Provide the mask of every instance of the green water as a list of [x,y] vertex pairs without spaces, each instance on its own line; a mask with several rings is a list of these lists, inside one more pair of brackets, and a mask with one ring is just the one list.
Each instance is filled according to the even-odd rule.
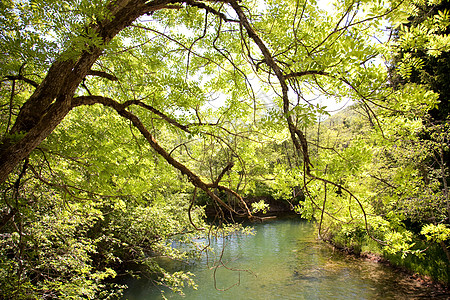
[[[273,221],[261,224],[254,224],[255,235],[235,236],[215,241],[213,246],[218,250],[216,255],[211,254],[186,269],[195,274],[195,279],[199,286],[198,290],[186,289],[184,297],[172,293],[166,290],[164,294],[168,299],[280,299],[450,299],[450,295],[444,295],[421,285],[407,276],[383,265],[343,255],[315,239],[313,224],[295,219]],[[124,298],[130,300],[161,299],[161,287],[142,281],[127,283],[130,287]],[[213,268],[218,264],[220,249],[224,249],[222,260],[226,267]]]

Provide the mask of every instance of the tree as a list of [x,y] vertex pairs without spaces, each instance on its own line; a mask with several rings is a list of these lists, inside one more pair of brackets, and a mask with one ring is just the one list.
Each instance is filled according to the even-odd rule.
[[[140,211],[160,209],[147,194],[158,188],[157,184],[146,186],[145,181],[167,182],[166,178],[178,178],[181,190],[185,189],[183,178],[202,190],[223,208],[236,214],[253,216],[238,192],[248,172],[247,162],[256,152],[246,151],[251,141],[268,139],[262,129],[267,126],[276,131],[284,126],[293,145],[296,164],[294,179],[302,178],[301,188],[307,193],[317,181],[338,186],[332,179],[324,177],[312,161],[305,130],[324,109],[309,102],[318,91],[337,98],[351,97],[359,100],[373,118],[373,105],[380,105],[393,91],[387,86],[385,69],[374,59],[381,51],[373,42],[373,36],[381,33],[381,21],[386,17],[398,20],[407,2],[340,1],[332,14],[327,14],[312,1],[198,1],[156,0],[80,1],[74,2],[42,0],[26,2],[10,1],[2,2],[0,9],[4,29],[0,35],[6,63],[1,68],[2,87],[1,98],[2,138],[0,146],[0,181],[4,190],[0,225],[6,228],[11,249],[29,250],[24,233],[37,227],[33,214],[40,221],[56,207],[64,207],[64,197],[70,197],[70,207],[89,217],[89,222],[76,224],[64,215],[53,215],[63,226],[82,227],[90,243],[106,233],[97,227],[104,221],[106,231],[122,221],[132,222],[121,214],[122,201]],[[40,206],[42,199],[31,192],[38,182],[45,184],[42,194],[55,195],[46,205]],[[216,194],[217,189],[234,197],[242,205],[239,212]],[[254,88],[258,84],[275,95],[270,103],[264,103]],[[18,258],[11,263],[20,280],[24,275]],[[86,197],[91,200],[92,210],[83,211],[78,207]],[[178,231],[161,229],[162,233],[152,236],[156,241]],[[225,104],[214,112],[208,104],[217,98]],[[201,164],[205,149],[211,168]],[[115,219],[103,221],[111,208]],[[81,257],[86,264],[95,250]],[[177,215],[176,211],[163,209],[168,216]],[[275,106],[270,112],[264,108],[267,104]],[[418,94],[424,92],[420,88],[411,91]],[[179,173],[170,173],[169,165]],[[85,282],[93,279],[86,274]],[[119,242],[125,238],[114,236]],[[94,125],[103,129],[96,132]],[[18,234],[19,242],[13,244]]]
[[[54,46],[62,49],[48,69],[45,79],[38,83],[32,80],[25,80],[32,85],[37,87],[23,104],[19,104],[20,110],[12,127],[8,128],[8,135],[3,138],[1,174],[2,181],[6,180],[8,174],[44,140],[74,107],[99,103],[112,108],[125,118],[131,120],[158,153],[189,177],[198,186],[205,190],[209,189],[197,177],[175,161],[155,142],[136,117],[125,109],[135,104],[159,115],[168,122],[187,132],[189,129],[155,108],[142,101],[134,100],[120,103],[108,97],[91,95],[87,88],[88,95],[81,95],[79,89],[86,85],[83,81],[89,74],[114,81],[116,77],[102,70],[92,70],[93,65],[103,55],[108,62],[108,53],[112,53],[120,42],[114,43],[113,39],[126,28],[132,28],[133,34],[147,30],[155,32],[155,29],[131,24],[139,17],[161,11],[154,19],[168,25],[177,24],[172,10],[180,10],[184,4],[187,12],[183,18],[195,20],[196,24],[188,24],[194,28],[199,25],[199,16],[193,13],[205,12],[205,26],[203,34],[188,47],[184,47],[183,51],[191,50],[196,42],[206,42],[206,37],[217,51],[223,61],[227,59],[230,66],[242,75],[239,65],[243,59],[227,57],[219,47],[219,42],[227,33],[221,33],[222,22],[243,27],[244,47],[246,34],[260,50],[260,58],[253,58],[251,50],[248,54],[255,67],[260,69],[267,64],[266,74],[276,76],[280,85],[284,112],[296,148],[303,153],[307,169],[309,169],[307,147],[302,132],[298,130],[293,122],[290,112],[287,81],[306,76],[320,75],[338,79],[334,82],[342,82],[339,73],[349,68],[342,62],[339,66],[340,70],[334,69],[336,61],[322,61],[314,59],[315,53],[320,53],[325,49],[330,52],[337,51],[329,48],[340,48],[351,51],[357,60],[367,61],[373,54],[361,44],[358,49],[350,49],[340,46],[339,42],[357,46],[365,36],[356,33],[356,26],[378,19],[374,16],[365,19],[356,19],[355,3],[343,4],[345,9],[335,27],[328,26],[330,33],[312,37],[311,45],[303,45],[297,40],[280,53],[283,57],[283,64],[290,67],[285,71],[275,59],[279,54],[272,54],[261,38],[279,42],[279,30],[272,36],[258,35],[243,10],[243,6],[234,1],[225,1],[210,7],[203,2],[153,1],[143,3],[139,1],[120,1],[102,5],[85,5],[83,1],[79,7],[69,7],[69,15],[59,14],[57,19],[50,26],[36,25],[32,23],[39,15],[21,20],[16,24],[11,24],[10,33],[15,31],[24,35],[23,40],[31,39],[32,31],[42,27],[42,33],[48,32],[52,34],[56,27],[63,25],[71,29],[70,33],[58,31],[63,36],[57,36],[61,43],[56,42]],[[283,9],[295,9],[300,13],[298,23],[303,25],[302,18],[320,13],[312,6],[293,2],[292,6],[286,5]],[[277,16],[281,25],[287,30],[291,26],[283,11],[276,11],[280,8],[274,3],[269,5],[269,17]],[[22,78],[24,65],[13,75],[5,74],[4,78],[13,81],[11,87]],[[207,31],[211,29],[207,14],[215,15],[216,34],[211,36]],[[9,6],[3,8],[5,14],[14,14],[15,2],[8,2]],[[238,19],[231,19],[224,14],[233,9]],[[188,64],[192,72],[198,72],[192,59]],[[204,63],[211,64],[212,58],[199,56]],[[236,52],[236,45],[228,44],[229,53]],[[33,30],[20,30],[20,26],[32,26]],[[11,111],[14,104],[14,88],[11,97]],[[292,55],[309,57],[300,61]],[[301,31],[295,28],[291,31],[294,35]],[[45,36],[40,36],[40,42],[44,44]],[[188,58],[199,55],[189,52]],[[66,18],[63,24],[57,24],[62,18]],[[303,32],[311,31],[307,25]],[[391,11],[383,10],[382,16]],[[380,7],[368,7],[375,11]],[[31,11],[35,12],[37,7],[31,7]],[[277,43],[269,47],[276,49]],[[346,81],[351,84],[351,79],[347,77]],[[40,4],[46,7],[46,1]],[[353,18],[346,21],[345,17]],[[69,40],[62,44],[63,39]],[[56,5],[56,11],[61,6]],[[342,35],[347,31],[348,35]]]

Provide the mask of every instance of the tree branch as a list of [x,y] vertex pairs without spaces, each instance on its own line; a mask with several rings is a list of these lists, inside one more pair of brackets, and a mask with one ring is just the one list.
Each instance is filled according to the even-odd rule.
[[234,22],[239,23],[239,21],[237,20],[231,19],[229,18],[224,14],[205,4],[201,2],[190,0],[186,0],[185,3],[191,6],[203,9],[207,11],[209,13],[211,13],[217,16],[226,22]]
[[321,75],[330,76],[330,73],[324,71],[316,70],[307,70],[309,71],[293,72],[285,75],[286,80],[287,79],[295,77],[300,77],[308,75]]
[[18,80],[23,81],[33,86],[34,87],[38,87],[39,85],[38,83],[22,75],[18,75],[12,76],[13,75],[9,75],[4,77],[7,80],[3,80],[1,81],[12,80],[10,81]]
[[115,76],[106,72],[97,70],[91,70],[87,72],[87,75],[90,75],[100,77],[113,81],[118,81],[118,78]]
[[288,86],[286,82],[286,78],[281,69],[273,57],[269,50],[250,24],[241,7],[236,0],[231,0],[230,4],[237,14],[240,20],[241,25],[246,31],[248,35],[256,44],[264,57],[266,63],[274,72],[278,80],[282,90],[283,111],[289,127],[291,138],[297,151],[303,154],[304,162],[308,175],[310,172],[310,163],[306,145],[307,145],[306,139],[301,139],[305,137],[302,132],[295,126],[290,112],[289,105]]
[[86,105],[101,104],[112,107],[114,102],[114,109],[119,110],[123,110],[128,107],[132,105],[136,105],[146,109],[157,115],[170,124],[171,124],[188,133],[192,132],[186,126],[181,124],[155,108],[151,106],[146,104],[139,100],[130,100],[125,102],[121,104],[113,100],[113,99],[101,96],[82,96],[72,99],[72,106],[75,107],[82,105]]
[[231,161],[222,171],[214,182],[213,185],[217,186],[223,177],[226,173],[227,172],[231,170],[234,165],[233,161],[232,163]]
[[[195,186],[206,192],[212,199],[231,212],[237,215],[244,215],[237,212],[230,206],[211,191],[211,187],[216,187],[212,184],[207,184],[203,182],[199,176],[194,173],[187,167],[173,157],[163,148],[159,144],[153,136],[138,117],[125,109],[132,104],[138,104],[141,102],[132,100],[122,104],[110,98],[98,96],[83,96],[72,99],[74,106],[100,104],[112,108],[121,116],[131,121],[134,126],[138,129],[153,149],[171,165],[180,171],[182,174],[187,176],[189,181]],[[246,215],[250,218],[253,217],[250,211],[248,210]],[[236,196],[236,193],[224,187]]]

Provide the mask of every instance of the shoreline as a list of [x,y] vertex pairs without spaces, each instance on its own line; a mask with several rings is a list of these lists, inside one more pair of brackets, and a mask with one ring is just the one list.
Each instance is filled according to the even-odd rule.
[[369,252],[361,252],[359,253],[350,248],[341,246],[336,244],[332,241],[328,239],[319,239],[322,243],[336,250],[345,255],[353,257],[359,259],[376,263],[382,265],[402,274],[422,286],[428,287],[435,290],[437,292],[442,295],[448,295],[450,299],[450,284],[446,283],[436,280],[429,276],[420,274],[402,266],[394,264],[388,259],[384,257],[380,254]]

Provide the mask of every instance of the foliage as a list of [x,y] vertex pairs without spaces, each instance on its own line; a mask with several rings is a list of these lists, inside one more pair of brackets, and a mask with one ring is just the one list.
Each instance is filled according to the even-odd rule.
[[[0,100],[0,183],[1,285],[2,298],[105,298],[119,295],[122,288],[113,282],[122,271],[156,277],[179,293],[183,284],[193,284],[188,274],[163,270],[156,257],[187,259],[191,253],[170,247],[170,240],[181,235],[189,240],[189,233],[203,228],[203,211],[198,205],[202,197],[213,203],[222,217],[225,209],[232,214],[253,218],[252,212],[240,195],[271,193],[277,199],[290,202],[303,217],[319,220],[319,230],[357,246],[367,237],[382,244],[386,252],[421,253],[414,240],[421,231],[433,242],[447,242],[448,208],[448,122],[444,84],[448,51],[448,12],[440,1],[337,1],[328,13],[314,1],[168,1],[117,0],[113,1],[8,0],[0,4],[1,33]],[[326,127],[316,121],[328,113],[325,106],[313,102],[318,94],[339,100],[353,99],[361,116]],[[383,27],[386,22],[395,26],[396,41],[387,42]],[[268,205],[258,201],[252,209],[265,211]],[[391,78],[381,59],[391,62]],[[428,15],[422,6],[433,7]]]
[[[428,275],[436,275],[438,279],[445,282],[449,275],[445,272],[436,273],[429,269],[425,272],[426,260],[434,260],[446,263],[445,249],[439,249],[439,243],[446,240],[446,222],[448,214],[446,197],[442,189],[442,176],[440,172],[436,172],[428,165],[433,149],[428,147],[429,142],[419,139],[424,125],[414,120],[386,115],[378,118],[383,129],[383,134],[375,128],[371,128],[370,123],[354,132],[350,129],[358,128],[358,121],[363,121],[356,113],[360,108],[354,107],[330,118],[321,134],[327,136],[328,144],[333,144],[337,133],[339,138],[350,141],[341,148],[335,148],[337,152],[323,151],[317,165],[325,170],[322,178],[338,183],[337,185],[321,184],[311,185],[307,188],[314,198],[312,203],[299,208],[303,215],[320,221],[322,237],[359,253],[364,251],[384,254],[398,264],[415,261],[407,266]],[[322,208],[326,208],[326,214],[322,213]],[[346,129],[344,124],[350,124]],[[364,137],[359,132],[365,132]],[[415,254],[418,258],[412,259]]]
[[[441,77],[446,75],[445,67],[448,63],[446,43],[446,2],[422,3],[418,1],[404,10],[404,17],[398,18],[394,30],[396,37],[389,45],[378,48],[392,64],[382,77],[390,78],[390,84],[383,87],[383,91],[374,93],[367,97],[363,93],[358,96],[359,102],[352,107],[327,119],[324,124],[316,124],[319,129],[310,131],[308,139],[312,141],[321,140],[322,144],[316,146],[317,155],[313,162],[315,169],[311,181],[302,187],[308,195],[304,204],[296,208],[305,217],[317,220],[321,237],[358,252],[367,251],[382,253],[394,262],[435,278],[444,282],[448,282],[448,267],[436,273],[432,268],[441,268],[449,263],[447,228],[449,218],[448,203],[448,133],[445,129],[448,125],[448,93]],[[426,260],[440,262],[432,266]]]
[[[178,273],[173,276],[154,262],[156,256],[165,256],[174,259],[184,259],[188,253],[174,250],[166,240],[168,236],[181,233],[191,226],[187,219],[186,206],[180,205],[183,195],[165,196],[164,207],[159,204],[125,204],[123,200],[103,199],[86,199],[81,202],[70,199],[64,200],[57,191],[44,188],[35,187],[36,202],[15,208],[20,209],[20,218],[16,217],[12,227],[3,228],[1,253],[2,277],[2,296],[18,299],[40,298],[77,299],[85,298],[94,299],[111,297],[120,293],[124,287],[115,283],[114,279],[119,272],[136,272],[150,275],[155,274],[155,278],[162,276],[167,284],[173,283],[176,290],[180,279],[187,279]],[[196,209],[192,219],[201,226],[201,211]],[[37,190],[42,190],[41,195],[37,196]],[[30,183],[23,188],[31,188]]]
[[267,211],[269,207],[269,205],[262,200],[258,202],[254,202],[251,204],[252,208],[252,212],[255,213],[260,212],[260,210],[263,214],[267,213]]
[[432,240],[438,242],[442,242],[448,240],[450,235],[450,230],[446,225],[442,224],[435,225],[433,224],[427,224],[422,228],[421,233],[422,234],[426,236],[427,240]]

